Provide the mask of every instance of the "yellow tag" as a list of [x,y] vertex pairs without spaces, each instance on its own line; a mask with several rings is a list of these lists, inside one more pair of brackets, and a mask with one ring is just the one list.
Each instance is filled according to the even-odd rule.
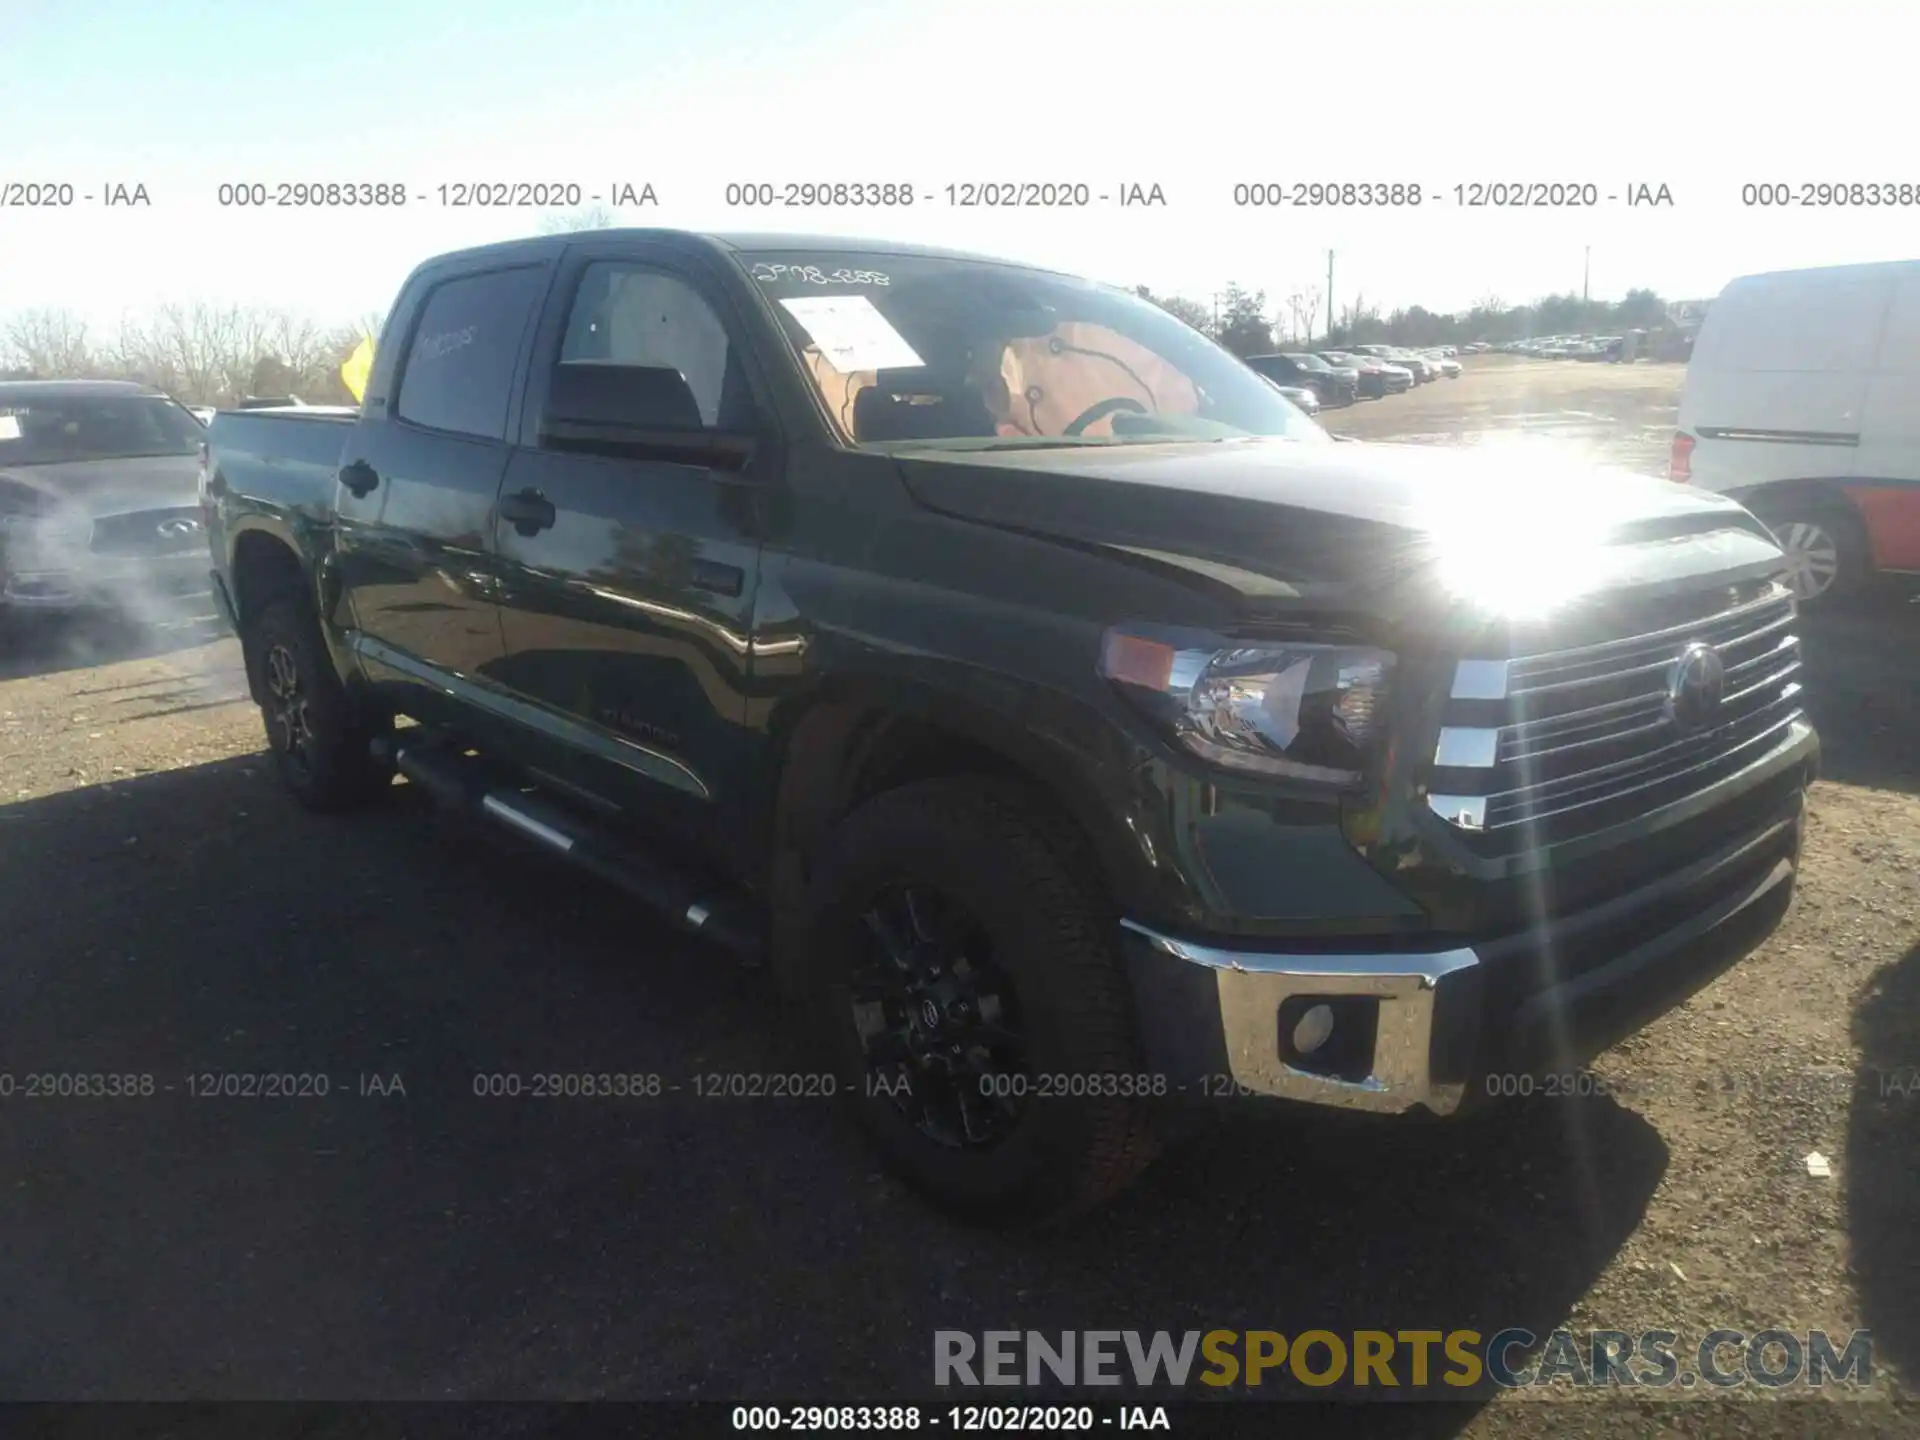
[[374,346],[373,336],[366,336],[342,365],[339,372],[343,382],[351,393],[356,403],[362,402],[372,365]]

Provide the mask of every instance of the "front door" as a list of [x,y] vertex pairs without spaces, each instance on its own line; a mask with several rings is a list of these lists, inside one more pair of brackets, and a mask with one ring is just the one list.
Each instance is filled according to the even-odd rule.
[[[712,283],[669,262],[635,259],[633,249],[583,245],[565,263],[535,346],[520,446],[507,464],[495,532],[506,656],[493,673],[546,717],[536,727],[564,741],[551,757],[571,782],[643,821],[662,822],[692,843],[711,844],[739,812],[752,745],[745,723],[745,694],[759,553],[756,480],[690,463],[587,454],[544,448],[539,439],[544,402],[554,367],[577,363],[642,365],[679,372],[707,429],[766,434],[768,407],[758,400],[724,295]],[[751,465],[778,466],[777,452],[768,446]]]
[[503,646],[493,590],[492,511],[509,455],[507,433],[520,360],[551,273],[545,264],[456,274],[437,282],[413,308],[417,318],[402,342],[406,349],[380,403],[352,433],[337,484],[338,568],[358,650],[375,680],[404,683],[428,700],[442,692],[446,680],[477,675],[500,658]]

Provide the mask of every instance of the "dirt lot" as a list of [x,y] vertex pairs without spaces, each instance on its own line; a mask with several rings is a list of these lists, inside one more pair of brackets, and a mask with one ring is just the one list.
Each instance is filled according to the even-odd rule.
[[1408,393],[1323,413],[1326,427],[1366,439],[1449,444],[1525,444],[1544,453],[1620,465],[1663,477],[1676,418],[1683,367],[1674,365],[1555,362],[1493,355],[1466,358],[1461,378],[1433,382]]
[[[1920,744],[1920,606],[1890,606],[1805,627],[1812,703],[1827,745],[1799,901],[1766,949],[1596,1067],[1629,1097],[1538,1098],[1493,1126],[1389,1126],[1242,1114],[1187,1144],[1118,1204],[1045,1241],[973,1234],[932,1216],[875,1169],[819,1101],[534,1101],[478,1098],[474,1077],[509,1072],[763,1073],[791,1062],[757,976],[674,939],[601,887],[409,808],[338,822],[299,814],[271,781],[230,641],[196,626],[132,636],[75,635],[5,659],[0,682],[0,1072],[156,1076],[144,1099],[0,1099],[0,1398],[244,1398],[777,1397],[848,1401],[927,1395],[935,1329],[1421,1328],[1678,1330],[1688,1345],[1711,1329],[1874,1330],[1875,1382],[1865,1402],[1755,1408],[1782,1392],[1665,1390],[1653,1401],[1542,1405],[1522,1394],[1446,1407],[1424,1430],[1473,1435],[1912,1431],[1888,1399],[1920,1368]],[[1327,417],[1334,427],[1375,438],[1526,443],[1658,469],[1672,415],[1677,368],[1479,364],[1464,378]],[[324,1099],[195,1098],[208,1071],[327,1076]]]

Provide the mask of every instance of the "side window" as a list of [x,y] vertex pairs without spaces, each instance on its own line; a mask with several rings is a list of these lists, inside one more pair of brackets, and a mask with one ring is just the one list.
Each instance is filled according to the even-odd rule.
[[678,372],[690,390],[704,426],[719,426],[723,409],[732,410],[745,402],[736,375],[729,377],[730,346],[725,327],[708,303],[686,281],[665,272],[623,262],[596,262],[586,267],[574,300],[560,354],[560,362],[662,368]]
[[402,421],[492,439],[504,439],[513,377],[527,325],[544,292],[545,274],[541,267],[526,266],[465,276],[439,284],[428,296],[404,361],[396,409]]

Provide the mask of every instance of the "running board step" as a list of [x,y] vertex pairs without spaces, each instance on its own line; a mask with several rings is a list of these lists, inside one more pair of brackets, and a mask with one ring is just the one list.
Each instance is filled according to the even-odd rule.
[[750,908],[644,849],[623,843],[563,807],[492,776],[482,764],[435,740],[383,739],[376,742],[376,753],[445,809],[479,814],[632,895],[675,926],[748,958],[758,957],[762,947],[761,930]]

